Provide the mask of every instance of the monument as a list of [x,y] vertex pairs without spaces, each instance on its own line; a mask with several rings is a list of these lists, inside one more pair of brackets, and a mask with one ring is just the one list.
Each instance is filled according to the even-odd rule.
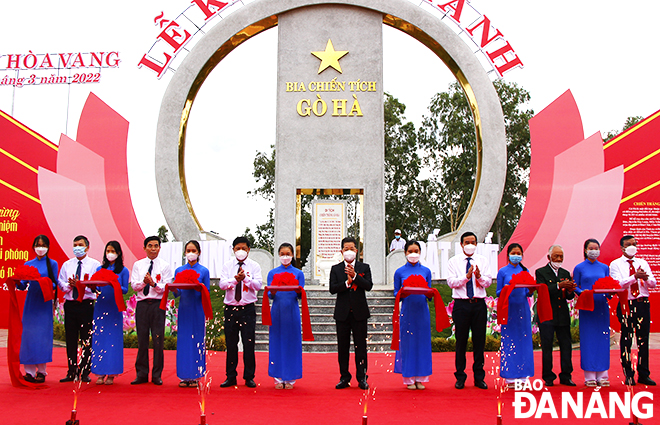
[[[229,15],[208,31],[184,59],[171,80],[162,103],[158,122],[156,152],[157,186],[164,214],[170,228],[178,240],[199,239],[204,230],[196,218],[187,193],[184,164],[187,121],[196,95],[211,71],[223,58],[247,39],[277,25],[279,29],[278,51],[275,210],[275,247],[284,242],[299,242],[300,231],[296,213],[302,194],[359,194],[363,201],[363,260],[371,265],[374,283],[386,283],[382,58],[382,24],[389,25],[410,35],[432,50],[448,67],[462,86],[472,108],[477,142],[477,172],[475,186],[466,216],[457,233],[464,229],[472,230],[482,239],[490,228],[498,209],[506,175],[506,146],[502,110],[494,87],[479,61],[462,39],[436,17],[404,0],[338,0],[331,2],[312,0],[294,0],[278,1],[256,1]],[[482,30],[487,40],[489,27],[484,22]],[[447,237],[455,240],[456,233]]]

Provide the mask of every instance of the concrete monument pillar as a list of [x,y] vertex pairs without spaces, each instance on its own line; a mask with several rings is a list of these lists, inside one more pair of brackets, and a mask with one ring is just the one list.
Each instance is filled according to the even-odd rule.
[[296,241],[296,198],[298,189],[361,189],[364,193],[364,224],[363,235],[364,261],[371,265],[374,283],[385,284],[385,256],[384,150],[382,66],[382,13],[359,7],[333,4],[312,6],[292,10],[278,15],[278,32],[277,122],[275,189],[275,245]]

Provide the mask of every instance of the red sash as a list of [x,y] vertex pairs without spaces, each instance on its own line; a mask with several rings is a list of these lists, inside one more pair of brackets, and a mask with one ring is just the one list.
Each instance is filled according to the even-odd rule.
[[268,296],[269,292],[274,294],[279,291],[292,291],[301,294],[302,333],[302,337],[304,341],[314,341],[314,337],[312,331],[307,299],[306,292],[299,284],[299,282],[291,272],[284,272],[275,275],[270,286],[265,286],[262,298],[262,325],[272,326],[272,321]]
[[89,275],[84,273],[83,280],[81,281],[80,280],[76,283],[76,287],[78,291],[78,296],[74,301],[82,302],[84,298],[85,292],[87,286],[81,282],[84,281],[90,280],[89,279]]
[[399,350],[400,334],[400,300],[410,295],[419,295],[432,296],[434,301],[436,320],[436,330],[440,332],[451,325],[446,310],[444,303],[437,289],[428,287],[427,281],[420,275],[411,275],[404,280],[402,288],[398,292],[396,296],[394,310],[392,318],[393,329],[393,333],[391,345],[391,349],[395,350]]
[[509,312],[509,297],[512,291],[518,286],[529,288],[534,288],[538,291],[537,310],[540,322],[548,321],[553,319],[552,307],[550,301],[548,289],[545,284],[537,284],[532,276],[527,271],[523,271],[513,275],[509,284],[505,286],[500,293],[497,308],[497,322],[501,325],[507,325]]
[[[581,310],[594,311],[594,290],[596,289],[609,290],[607,289],[616,290],[621,289],[620,283],[609,276],[598,279],[590,290],[583,290],[579,296],[576,304],[576,308]],[[617,293],[618,297],[618,303],[621,307],[623,315],[629,315],[630,311],[627,296],[628,298],[628,290]]]
[[177,274],[174,282],[170,284],[166,284],[163,296],[160,305],[160,309],[165,310],[167,309],[167,301],[170,289],[191,289],[201,293],[202,305],[206,320],[210,320],[213,319],[213,312],[208,288],[202,283],[198,281],[200,274],[190,268]]
[[[49,386],[44,384],[27,382],[21,373],[20,368],[20,350],[23,326],[18,301],[16,294],[16,285],[22,280],[39,281],[46,302],[53,299],[52,281],[47,277],[41,277],[38,271],[35,267],[27,266],[17,266],[13,276],[7,278],[5,282],[9,292],[8,338],[7,343],[7,363],[11,382],[14,387],[19,387],[31,389],[43,389]],[[51,294],[48,300],[48,294]]]
[[[119,312],[123,312],[126,311],[126,307],[123,296],[121,285],[118,280],[118,277],[116,273],[107,269],[102,268],[95,272],[89,280],[82,281],[81,285],[93,287],[97,284],[110,284],[113,289],[114,298]],[[79,297],[80,299],[80,294],[85,292],[79,290]]]

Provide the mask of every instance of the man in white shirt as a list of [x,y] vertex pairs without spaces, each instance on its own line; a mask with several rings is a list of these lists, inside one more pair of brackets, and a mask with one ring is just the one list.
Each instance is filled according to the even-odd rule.
[[475,386],[482,389],[489,388],[485,382],[484,355],[487,321],[487,308],[485,303],[486,289],[492,282],[488,261],[486,257],[476,254],[477,238],[473,232],[466,232],[461,237],[462,252],[458,253],[449,260],[447,283],[452,289],[452,295],[454,302],[452,316],[455,326],[456,345],[455,364],[456,370],[455,374],[456,380],[455,387],[463,390],[467,376],[465,372],[466,362],[466,352],[469,333],[472,330],[473,354],[473,370]]
[[[80,280],[88,280],[97,270],[101,266],[100,262],[87,256],[89,248],[89,240],[82,234],[73,239],[73,250],[75,257],[68,260],[62,265],[58,278],[58,285],[64,294],[65,328],[68,369],[67,375],[59,382],[70,382],[76,379],[80,379],[84,382],[90,382],[89,374],[91,367],[90,357],[91,353],[91,339],[93,328],[94,301],[97,295],[86,286],[82,301],[78,301],[79,295],[76,285]],[[78,363],[78,343],[80,339],[82,346],[82,355]]]
[[400,229],[396,229],[394,233],[395,238],[391,241],[390,248],[390,252],[391,252],[397,249],[403,249],[405,248],[406,240],[402,238],[401,237],[401,231]]
[[227,351],[226,362],[226,374],[227,378],[220,386],[224,388],[237,385],[237,372],[239,332],[243,346],[243,357],[244,367],[243,378],[247,387],[255,389],[256,385],[254,380],[256,367],[255,352],[255,338],[256,316],[255,304],[258,292],[262,286],[262,280],[261,269],[258,263],[248,258],[250,247],[250,241],[244,237],[237,237],[232,243],[235,258],[225,263],[222,269],[219,285],[221,289],[226,291],[224,300],[225,306],[225,321],[224,325]]
[[153,357],[152,382],[156,385],[162,385],[162,374],[164,363],[164,339],[166,311],[159,308],[166,284],[171,283],[173,278],[172,270],[168,262],[158,258],[162,240],[157,236],[149,236],[144,241],[144,250],[147,257],[134,263],[131,276],[131,285],[136,294],[137,302],[135,317],[138,341],[138,351],[135,364],[137,378],[130,383],[134,385],[148,382],[149,366],[149,334],[153,340]]
[[617,316],[621,325],[620,348],[622,365],[626,378],[626,385],[635,385],[634,375],[631,360],[632,339],[636,336],[638,351],[637,371],[639,383],[652,386],[657,384],[650,378],[649,361],[650,305],[649,300],[649,288],[656,287],[656,281],[647,261],[636,257],[637,249],[637,243],[633,235],[625,235],[620,240],[620,245],[623,255],[610,263],[610,276],[619,282],[620,286],[628,289],[627,296],[630,315],[623,315],[620,305],[617,309]]

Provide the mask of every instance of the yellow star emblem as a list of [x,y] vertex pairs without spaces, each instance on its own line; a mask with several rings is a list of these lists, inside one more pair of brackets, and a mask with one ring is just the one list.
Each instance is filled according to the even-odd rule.
[[342,73],[341,67],[338,60],[350,52],[346,51],[335,51],[332,43],[330,38],[327,43],[325,51],[316,51],[310,52],[322,61],[319,67],[318,74],[319,74],[329,67],[332,67],[340,73]]

